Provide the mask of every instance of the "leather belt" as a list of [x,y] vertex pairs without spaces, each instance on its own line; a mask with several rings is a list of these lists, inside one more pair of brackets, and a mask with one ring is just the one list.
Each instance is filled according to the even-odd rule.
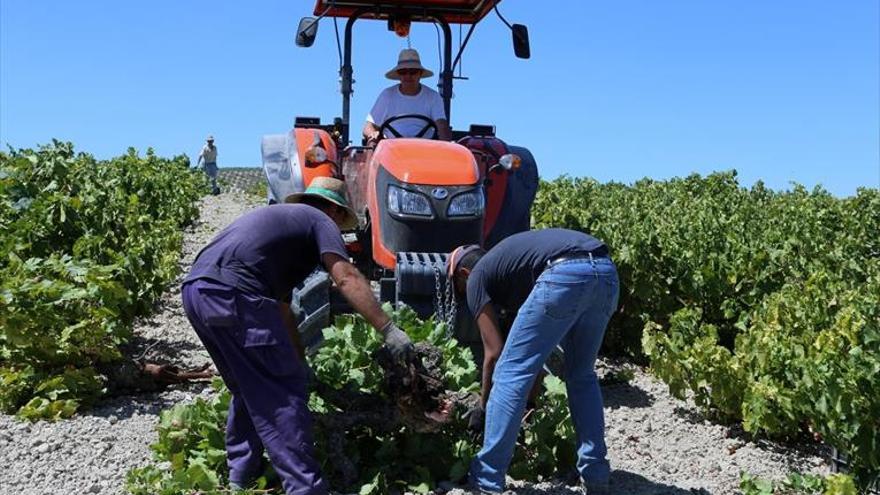
[[547,262],[547,268],[551,267],[558,264],[566,261],[579,260],[589,260],[608,257],[609,252],[607,246],[604,245],[596,249],[588,252],[572,252],[564,254],[552,259]]

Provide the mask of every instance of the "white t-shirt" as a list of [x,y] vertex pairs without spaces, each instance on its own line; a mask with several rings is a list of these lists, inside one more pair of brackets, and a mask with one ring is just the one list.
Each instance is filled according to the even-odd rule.
[[[419,94],[410,96],[402,94],[399,89],[399,85],[395,85],[385,89],[381,92],[367,117],[367,121],[379,126],[391,117],[408,114],[424,115],[434,121],[442,119],[447,120],[442,99],[438,92],[421,84]],[[427,125],[425,121],[418,119],[402,119],[391,124],[404,137],[413,137]],[[434,132],[432,128],[421,137],[429,138],[433,137]],[[395,137],[388,130],[383,137]]]
[[209,147],[206,143],[202,149],[200,155],[203,159],[205,163],[216,163],[217,151],[217,146]]

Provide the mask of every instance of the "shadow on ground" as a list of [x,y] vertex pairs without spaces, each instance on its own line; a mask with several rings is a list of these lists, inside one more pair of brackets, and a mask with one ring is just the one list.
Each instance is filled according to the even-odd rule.
[[652,397],[645,391],[629,383],[623,382],[618,382],[602,387],[602,391],[604,406],[613,409],[622,407],[635,408],[644,408],[651,407],[654,401]]
[[638,474],[622,470],[615,470],[611,474],[609,493],[617,494],[648,495],[708,495],[712,492],[702,488],[690,488],[686,489],[662,483],[652,481]]
[[743,445],[751,443],[763,451],[786,456],[790,456],[794,453],[804,456],[814,456],[830,460],[832,448],[811,438],[806,432],[794,438],[784,439],[774,439],[766,436],[753,434],[744,430],[741,422],[723,422],[714,420],[691,408],[676,406],[672,412],[689,423],[694,424],[701,424],[707,421],[724,426],[727,438],[737,440]]
[[180,384],[169,386],[165,391],[139,394],[122,395],[104,398],[92,407],[78,411],[78,415],[104,418],[108,419],[112,417],[120,421],[139,415],[154,415],[158,416],[161,412],[181,403],[194,399],[198,396],[202,396],[205,390],[212,386],[207,382],[192,382],[194,383]]
[[120,348],[124,355],[135,360],[143,360],[160,364],[179,364],[180,359],[194,352],[198,352],[205,349],[201,344],[184,340],[176,340],[170,341],[159,338],[147,338],[140,336],[133,336],[130,341]]
[[[685,488],[654,481],[632,472],[623,470],[614,470],[611,474],[609,486],[607,491],[608,495],[711,495],[711,492],[703,488]],[[509,486],[503,495],[568,495],[583,494],[583,490],[577,481],[576,475],[568,482],[561,481],[514,488]],[[461,490],[453,490],[447,494],[474,494],[478,492]]]

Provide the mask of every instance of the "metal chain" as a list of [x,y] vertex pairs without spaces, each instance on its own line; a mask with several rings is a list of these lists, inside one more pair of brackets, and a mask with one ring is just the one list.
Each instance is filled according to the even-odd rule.
[[457,307],[452,280],[447,280],[445,293],[446,303],[446,307],[447,337],[452,337],[457,311]]
[[451,337],[453,333],[457,309],[457,305],[455,299],[451,282],[447,281],[445,290],[441,290],[441,272],[438,266],[434,266],[435,290],[435,301],[434,301],[436,320],[446,324],[447,337]]
[[433,267],[435,282],[435,296],[434,307],[436,318],[439,320],[443,320],[445,316],[445,310],[442,292],[441,291],[441,270],[436,266]]

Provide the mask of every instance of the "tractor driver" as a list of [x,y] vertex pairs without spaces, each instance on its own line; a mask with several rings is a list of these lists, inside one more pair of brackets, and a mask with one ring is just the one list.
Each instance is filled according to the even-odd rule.
[[384,336],[385,344],[396,358],[409,359],[413,351],[411,340],[391,320],[377,302],[367,281],[349,261],[340,231],[357,225],[356,213],[348,206],[344,182],[331,178],[315,178],[305,192],[290,195],[284,204],[264,206],[238,218],[213,239],[197,256],[181,290],[185,313],[231,392],[226,433],[226,448],[230,483],[233,488],[248,486],[263,470],[262,460],[264,448],[288,495],[326,495],[327,487],[313,453],[312,419],[307,406],[307,370],[297,329],[287,302],[293,289],[320,264],[325,268],[351,306]]
[[[364,138],[368,145],[374,145],[379,139],[380,126],[389,118],[410,114],[422,115],[433,121],[437,129],[437,138],[448,141],[452,138],[442,99],[438,92],[421,84],[419,79],[433,76],[433,72],[421,66],[419,53],[414,49],[405,49],[400,52],[397,66],[386,73],[386,78],[400,81],[400,83],[383,90],[380,94],[368,115],[363,131]],[[426,122],[419,119],[402,119],[391,124],[403,137],[414,137],[425,127]],[[434,137],[434,130],[430,129],[423,137],[430,138]],[[384,137],[394,137],[388,133]]]

